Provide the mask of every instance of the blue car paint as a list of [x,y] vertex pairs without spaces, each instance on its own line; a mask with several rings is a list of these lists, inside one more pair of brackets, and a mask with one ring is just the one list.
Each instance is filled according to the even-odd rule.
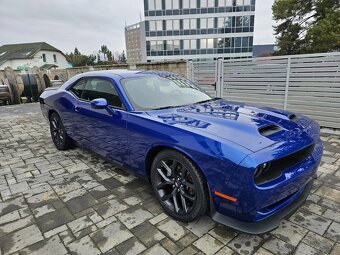
[[[176,149],[192,159],[201,170],[206,178],[210,190],[211,204],[216,212],[244,222],[258,222],[275,214],[294,201],[304,189],[305,185],[312,179],[315,174],[322,157],[323,146],[319,136],[319,127],[316,122],[304,116],[296,114],[298,121],[294,122],[289,119],[291,112],[265,107],[261,108],[237,102],[229,102],[222,99],[205,103],[169,109],[140,112],[134,111],[121,85],[121,80],[133,77],[159,74],[155,72],[151,73],[135,71],[103,71],[87,73],[75,76],[58,89],[45,91],[41,96],[44,103],[40,105],[43,113],[48,119],[49,110],[53,110],[58,112],[70,137],[81,145],[94,151],[139,175],[148,178],[149,173],[147,158],[148,153],[156,148],[166,147]],[[79,100],[67,90],[82,77],[98,77],[108,79],[113,83],[122,99],[126,110],[114,109],[112,115],[104,110],[92,109],[90,103]],[[278,159],[302,149],[314,143],[315,147],[312,155],[302,162],[284,171],[280,177],[264,185],[257,186],[254,181],[254,171],[259,164]],[[280,131],[267,137],[261,135],[257,129],[274,123],[282,127]],[[215,190],[236,198],[236,203],[215,195]],[[75,107],[81,107],[80,112],[75,112]],[[269,207],[279,201],[275,207]]]

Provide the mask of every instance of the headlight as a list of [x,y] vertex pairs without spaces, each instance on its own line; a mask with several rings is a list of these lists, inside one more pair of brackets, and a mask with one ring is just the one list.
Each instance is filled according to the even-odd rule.
[[254,174],[254,178],[258,178],[263,172],[268,171],[270,167],[270,163],[269,162],[265,162],[267,163],[264,163],[258,166],[255,171]]

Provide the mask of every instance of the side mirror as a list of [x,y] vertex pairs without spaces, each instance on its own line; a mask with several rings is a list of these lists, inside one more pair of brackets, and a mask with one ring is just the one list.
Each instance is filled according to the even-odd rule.
[[108,107],[108,103],[106,99],[104,98],[98,98],[91,101],[91,107],[95,109],[104,109]]

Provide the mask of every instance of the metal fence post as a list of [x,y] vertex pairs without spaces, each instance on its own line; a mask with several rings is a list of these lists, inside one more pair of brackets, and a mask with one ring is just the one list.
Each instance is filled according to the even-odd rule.
[[216,81],[216,97],[222,98],[223,96],[223,59],[219,58],[217,61],[215,76],[216,75],[215,79]]
[[287,69],[286,76],[285,93],[284,102],[284,110],[287,110],[288,97],[289,87],[290,74],[291,68],[291,57],[288,57]]
[[193,81],[193,63],[191,60],[187,62],[187,78],[192,81]]

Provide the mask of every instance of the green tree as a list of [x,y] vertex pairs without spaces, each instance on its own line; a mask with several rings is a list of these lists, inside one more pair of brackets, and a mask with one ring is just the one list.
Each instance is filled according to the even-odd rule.
[[68,54],[66,54],[68,61],[73,65],[71,66],[76,67],[85,66],[94,65],[95,59],[96,59],[95,56],[91,55],[85,55],[81,54],[79,50],[76,47],[74,51],[75,52]]
[[339,0],[276,0],[272,7],[274,20],[279,24],[274,27],[279,51],[275,54],[295,54],[319,52],[328,52],[340,49],[340,9]]
[[119,58],[120,62],[125,64],[127,61],[124,49],[123,51],[119,56]]
[[110,51],[106,45],[102,45],[100,51],[101,52],[105,54],[106,54],[106,55],[108,59],[108,61],[113,61],[114,59],[112,52]]

